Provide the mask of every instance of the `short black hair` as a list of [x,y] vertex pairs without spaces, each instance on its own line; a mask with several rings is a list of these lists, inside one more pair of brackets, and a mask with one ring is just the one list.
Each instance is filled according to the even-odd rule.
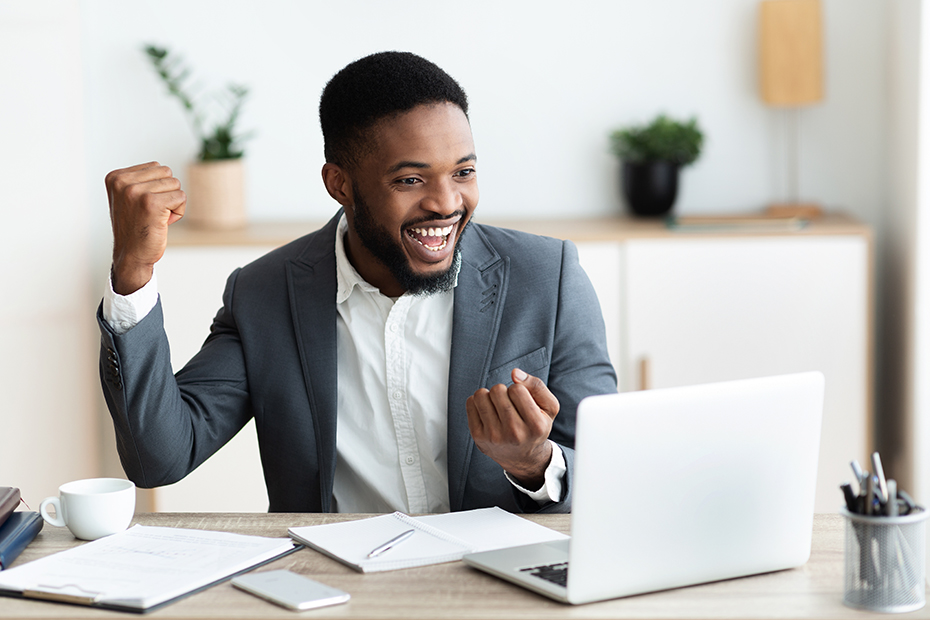
[[388,51],[369,55],[348,65],[331,78],[323,90],[319,108],[321,126],[324,139],[324,155],[327,162],[350,168],[357,164],[366,146],[365,132],[383,119],[398,115],[420,105],[450,102],[460,107],[467,118],[468,106],[466,93],[455,80],[438,66],[422,57],[409,52]]

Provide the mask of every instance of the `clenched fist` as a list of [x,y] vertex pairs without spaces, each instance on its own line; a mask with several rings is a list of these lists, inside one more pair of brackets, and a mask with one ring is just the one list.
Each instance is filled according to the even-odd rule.
[[109,209],[114,238],[113,257],[113,287],[115,292],[122,295],[128,295],[145,285],[151,278],[154,265],[163,255],[167,245],[167,230],[169,226],[183,217],[186,201],[186,195],[170,169],[156,161],[110,172],[105,179],[109,202]]
[[540,488],[544,482],[544,475],[551,458],[552,448],[548,440],[553,421],[559,410],[559,401],[540,379],[515,368],[512,372],[513,384],[508,387],[502,384],[495,385],[490,390],[481,388],[466,400],[466,406],[469,428],[478,448],[500,465],[526,488],[532,490]]

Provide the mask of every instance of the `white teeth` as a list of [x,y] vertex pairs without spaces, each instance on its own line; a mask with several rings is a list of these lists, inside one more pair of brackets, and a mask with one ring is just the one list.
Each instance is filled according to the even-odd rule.
[[422,242],[420,238],[414,235],[409,235],[425,248],[431,251],[437,252],[445,248],[448,242],[448,237],[454,228],[454,224],[441,228],[414,228],[408,229],[413,233],[422,237],[442,237],[442,242],[437,246],[429,246]]
[[443,228],[416,228],[410,229],[423,236],[427,236],[431,237],[438,236],[446,236],[452,232],[454,225],[450,225]]
[[447,240],[444,239],[442,243],[438,246],[427,246],[421,243],[421,245],[431,251],[439,251],[445,248],[447,244]]

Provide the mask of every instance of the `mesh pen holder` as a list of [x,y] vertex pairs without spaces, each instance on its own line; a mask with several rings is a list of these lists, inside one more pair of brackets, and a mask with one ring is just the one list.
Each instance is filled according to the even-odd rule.
[[843,507],[840,511],[845,521],[844,604],[854,608],[879,612],[899,613],[917,610],[925,606],[925,559],[926,521],[930,513],[920,507],[906,516],[869,516],[851,513]]

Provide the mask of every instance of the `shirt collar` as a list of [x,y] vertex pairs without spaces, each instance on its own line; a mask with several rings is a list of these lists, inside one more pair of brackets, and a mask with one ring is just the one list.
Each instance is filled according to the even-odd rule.
[[[350,262],[345,251],[344,239],[348,226],[346,215],[343,213],[337,226],[335,243],[336,273],[337,282],[336,303],[340,304],[347,300],[355,287],[366,293],[380,293],[379,289],[363,279]],[[457,286],[461,264],[461,260],[456,260],[453,266],[456,277],[453,287]]]
[[363,279],[350,262],[345,251],[344,238],[348,227],[346,215],[342,214],[337,227],[335,245],[337,289],[336,296],[336,303],[340,304],[347,300],[356,286],[362,291],[370,293],[380,291]]

